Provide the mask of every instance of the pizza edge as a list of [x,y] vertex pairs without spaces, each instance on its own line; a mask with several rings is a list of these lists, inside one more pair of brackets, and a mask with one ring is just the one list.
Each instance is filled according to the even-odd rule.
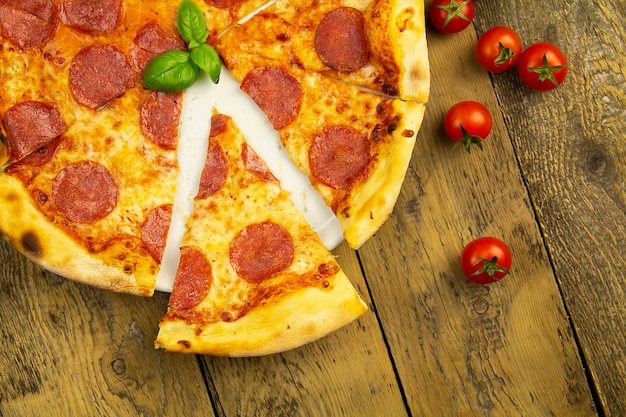
[[398,97],[393,98],[427,104],[430,90],[430,73],[426,34],[425,6],[423,1],[407,0],[373,0],[366,12],[366,24],[368,28],[371,49],[377,59],[390,68],[397,67],[399,80],[398,84],[399,92]]
[[[285,229],[294,245],[294,257],[289,267],[270,278],[276,290],[261,290],[270,296],[257,303],[248,299],[244,315],[232,321],[224,319],[227,315],[214,311],[214,307],[229,306],[232,293],[225,289],[209,290],[202,300],[190,308],[178,309],[171,305],[161,321],[161,327],[156,346],[170,351],[213,354],[223,356],[255,356],[288,350],[317,339],[359,317],[367,308],[343,271],[290,199],[279,181],[270,181],[256,176],[240,158],[240,151],[250,144],[231,116],[214,110],[217,132],[211,131],[211,138],[227,157],[229,176],[215,193],[194,202],[194,206],[182,244],[196,249],[215,263],[213,271],[235,284],[234,294],[256,284],[244,284],[245,279],[235,271],[235,265],[227,266],[232,260],[232,239],[250,225],[271,222]],[[237,207],[238,218],[230,226],[235,234],[231,237],[220,237],[210,242],[205,233],[214,233],[211,211],[220,201],[229,200],[254,203]],[[324,270],[334,271],[326,277]],[[312,282],[306,277],[313,277]]]
[[241,318],[231,322],[218,322],[205,324],[189,323],[181,319],[164,317],[159,324],[159,331],[155,343],[155,348],[163,348],[169,352],[208,354],[218,356],[245,357],[266,355],[290,350],[319,339],[355,320],[367,311],[368,307],[360,297],[344,273],[341,269],[335,276],[329,279],[331,287],[324,289],[309,287],[298,290],[272,304],[253,309]]
[[153,296],[154,287],[158,265],[147,252],[144,256],[128,248],[123,240],[115,242],[102,252],[92,253],[82,245],[52,223],[37,207],[31,196],[20,181],[5,173],[0,173],[0,231],[15,248],[37,264],[50,271],[78,282],[109,290],[143,296]]
[[356,250],[377,232],[392,212],[402,187],[411,158],[417,135],[423,119],[425,108],[423,104],[396,100],[392,102],[394,112],[402,115],[401,121],[394,131],[391,146],[385,149],[387,153],[380,156],[379,162],[369,176],[368,180],[355,193],[350,195],[347,206],[349,207],[349,215],[345,216],[338,212],[338,219],[344,231],[344,236],[350,247]]

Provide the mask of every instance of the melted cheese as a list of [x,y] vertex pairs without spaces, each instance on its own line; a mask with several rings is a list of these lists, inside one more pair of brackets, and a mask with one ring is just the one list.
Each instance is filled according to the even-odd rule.
[[[228,131],[210,139],[221,146],[228,161],[228,173],[225,181],[217,192],[208,198],[194,200],[192,214],[187,223],[187,228],[181,244],[198,248],[205,254],[213,269],[213,282],[208,295],[194,311],[202,311],[204,320],[213,321],[221,320],[222,316],[237,317],[260,302],[264,293],[292,291],[304,285],[311,285],[319,264],[337,265],[335,261],[306,220],[289,199],[288,194],[282,190],[279,182],[266,182],[246,170],[241,155],[245,139],[229,118]],[[229,254],[230,244],[237,234],[249,224],[271,221],[284,227],[292,237],[295,254],[293,263],[279,278],[270,280],[260,285],[250,284],[238,276],[230,261]],[[317,281],[315,285],[322,286],[323,281]]]

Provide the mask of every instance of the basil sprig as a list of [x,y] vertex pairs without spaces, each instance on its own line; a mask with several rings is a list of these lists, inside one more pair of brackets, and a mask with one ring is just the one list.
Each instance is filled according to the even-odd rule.
[[185,90],[195,82],[201,71],[206,72],[215,84],[219,81],[221,66],[220,58],[217,53],[212,47],[205,43],[208,37],[208,32],[205,19],[199,8],[190,0],[182,0],[177,12],[177,28],[182,38],[188,45],[188,51],[172,50],[168,51],[153,58],[144,70],[143,77],[143,84],[145,88],[170,93],[175,93]]

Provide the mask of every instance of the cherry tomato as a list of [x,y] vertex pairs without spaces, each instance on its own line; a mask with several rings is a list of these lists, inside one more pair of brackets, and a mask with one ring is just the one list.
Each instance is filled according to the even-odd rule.
[[501,72],[506,70],[513,66],[519,59],[522,49],[522,44],[519,35],[511,28],[504,26],[497,26],[490,29],[481,36],[478,41],[476,47],[476,54],[478,61],[482,67],[491,72]]
[[434,0],[431,4],[429,10],[430,21],[437,30],[444,33],[457,33],[469,26],[474,17],[474,5],[472,0]]
[[492,117],[488,109],[481,103],[474,101],[463,101],[456,104],[449,109],[444,119],[444,130],[446,134],[451,140],[455,142],[454,148],[462,144],[469,153],[471,145],[475,144],[482,150],[482,142],[489,134],[492,128]]
[[518,63],[518,74],[524,83],[535,90],[546,91],[554,89],[560,85],[564,80],[568,71],[568,65],[566,57],[558,47],[550,43],[545,42],[541,42],[532,45],[523,51]]
[[510,249],[502,240],[494,237],[482,237],[468,243],[462,251],[460,260],[463,273],[468,279],[477,284],[489,284],[500,280],[509,274],[512,261]]

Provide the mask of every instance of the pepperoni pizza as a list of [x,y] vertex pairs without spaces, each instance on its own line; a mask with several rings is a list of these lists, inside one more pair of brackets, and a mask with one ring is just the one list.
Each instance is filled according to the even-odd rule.
[[212,119],[208,153],[193,211],[180,250],[181,255],[167,314],[162,318],[156,345],[171,351],[203,353],[234,356],[258,355],[293,348],[320,337],[360,316],[367,309],[334,258],[326,249],[263,162],[252,149],[229,117],[217,113]]
[[[5,167],[0,178],[0,230],[18,249],[50,270],[79,281],[109,289],[151,296],[159,268],[161,247],[169,225],[167,217],[154,215],[172,204],[178,171],[176,153],[182,96],[144,90],[139,80],[144,66],[156,53],[184,46],[175,31],[176,3],[153,9],[113,0],[102,2],[56,2],[40,0],[31,2],[3,1],[0,5],[2,87],[0,105],[2,119]],[[124,13],[129,6],[140,11]]]
[[365,91],[314,72],[305,71],[294,65],[289,65],[262,58],[257,55],[237,53],[234,58],[226,51],[223,59],[236,79],[241,79],[241,86],[267,115],[291,158],[299,169],[308,175],[311,183],[336,215],[342,227],[347,242],[356,249],[374,234],[391,213],[409,163],[416,136],[424,114],[424,104],[391,99]]
[[[135,0],[0,0],[0,232],[21,252],[44,267],[67,278],[108,289],[146,296],[153,295],[173,217],[182,215],[173,209],[178,177],[181,116],[186,94],[146,90],[141,75],[155,55],[188,47],[177,32],[176,15],[181,0],[146,2]],[[194,0],[208,24],[208,42],[276,130],[288,154],[339,219],[347,242],[356,249],[377,231],[393,209],[423,116],[429,86],[423,3],[419,0],[279,0],[265,4],[265,0]],[[289,349],[315,339],[357,318],[366,308],[333,256],[329,253],[229,117],[218,113],[205,119],[212,124],[206,163],[184,236],[169,307],[161,322],[156,345],[172,351],[209,353],[220,355],[259,355]]]
[[392,211],[409,163],[416,136],[424,114],[424,106],[429,90],[429,76],[422,3],[403,0],[279,0],[244,22],[230,28],[215,45],[225,64],[246,91],[267,115],[296,165],[309,176],[310,181],[336,214],[343,228],[345,239],[356,250],[376,232]]
[[219,40],[217,47],[221,53],[233,56],[248,52],[287,65],[295,65],[308,71],[318,72],[328,77],[342,80],[352,85],[359,86],[390,97],[426,103],[429,91],[429,72],[424,19],[424,6],[422,1],[406,0],[276,0],[276,2],[241,24],[232,26]]

